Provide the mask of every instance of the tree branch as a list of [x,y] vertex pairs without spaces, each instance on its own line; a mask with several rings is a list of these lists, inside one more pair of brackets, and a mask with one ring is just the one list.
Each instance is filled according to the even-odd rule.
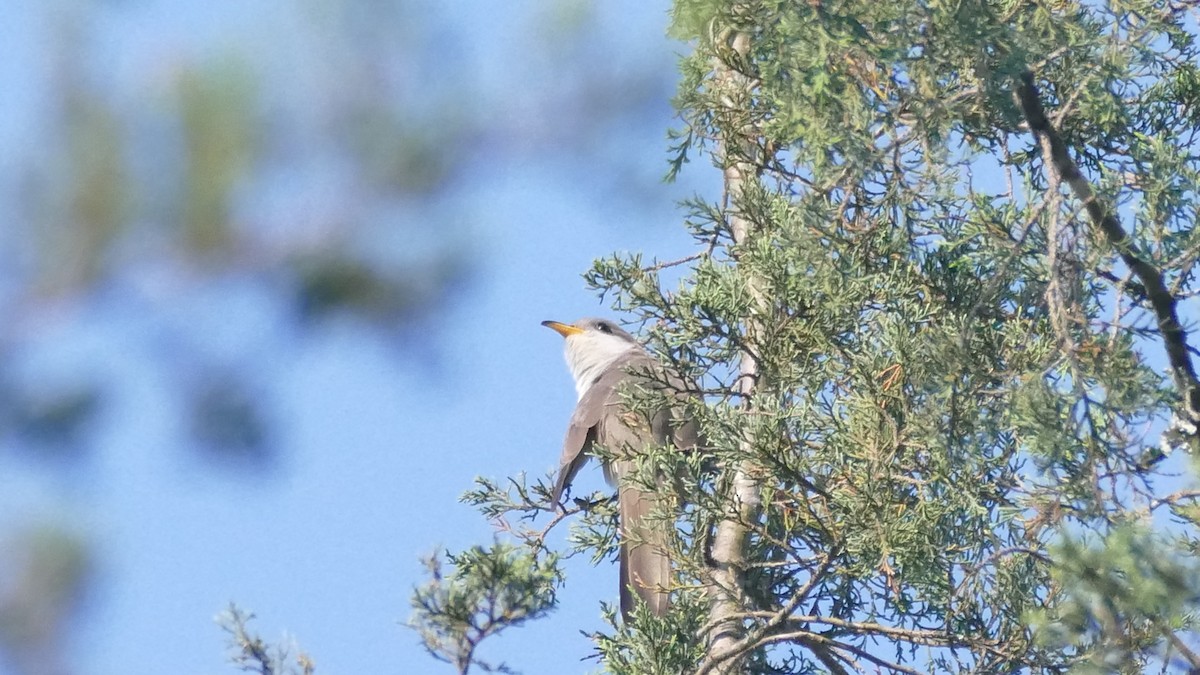
[[1186,333],[1179,320],[1176,299],[1165,286],[1162,272],[1150,262],[1122,226],[1113,211],[1096,195],[1070,155],[1067,147],[1046,115],[1040,100],[1040,94],[1031,71],[1025,71],[1015,92],[1016,99],[1030,128],[1042,147],[1045,169],[1069,185],[1073,193],[1084,205],[1093,227],[1100,232],[1142,284],[1159,325],[1174,381],[1184,402],[1186,419],[1194,423],[1200,420],[1200,383],[1191,360]]

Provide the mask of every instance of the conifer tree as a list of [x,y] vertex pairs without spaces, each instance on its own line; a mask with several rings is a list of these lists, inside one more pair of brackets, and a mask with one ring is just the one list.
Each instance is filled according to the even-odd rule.
[[[638,479],[648,486],[664,472],[681,476],[673,551],[679,574],[676,606],[664,619],[642,614],[596,638],[608,673],[814,673],[1185,672],[1200,668],[1198,496],[1192,476],[1200,395],[1186,318],[1195,316],[1200,106],[1196,8],[1175,0],[748,1],[675,0],[672,35],[685,42],[672,171],[688,160],[709,162],[724,175],[724,194],[699,196],[683,206],[696,253],[681,261],[647,261],[638,255],[601,258],[586,276],[659,356],[704,392],[691,409],[708,439],[705,453],[651,452]],[[545,530],[570,525],[578,549],[603,552],[614,547],[612,509],[599,494],[510,531],[512,541],[450,557],[460,564],[416,591],[414,622],[436,655],[456,663],[484,637],[549,610],[561,579]],[[481,481],[466,497],[488,517],[506,519],[550,509],[545,483]],[[510,593],[499,599],[478,581],[502,567]],[[652,393],[630,392],[632,405],[654,405]]]

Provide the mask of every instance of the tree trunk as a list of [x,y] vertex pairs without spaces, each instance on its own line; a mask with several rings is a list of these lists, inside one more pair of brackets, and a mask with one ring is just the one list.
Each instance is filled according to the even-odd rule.
[[[760,509],[759,486],[749,460],[744,459],[729,468],[731,478],[728,488],[728,506],[723,519],[717,524],[711,548],[712,571],[709,649],[698,672],[731,675],[742,671],[741,664],[749,646],[744,644],[741,615],[745,610],[744,575],[746,564],[745,554],[752,524],[758,517]],[[740,207],[747,184],[755,179],[757,169],[752,160],[759,144],[755,143],[756,131],[751,121],[725,129],[721,143],[721,155],[723,159],[725,200],[734,247],[744,245],[753,235],[754,225],[744,214]],[[753,85],[747,76],[731,67],[728,60],[719,57],[714,60],[714,78],[722,94],[722,103],[731,120],[739,119],[749,111]],[[740,355],[738,388],[746,407],[752,406],[753,393],[762,386],[759,362],[751,351],[743,349]],[[730,57],[744,64],[749,52],[750,40],[748,33],[730,31],[723,38]],[[744,330],[748,344],[754,344],[758,329],[758,315],[746,316]],[[761,289],[751,281],[750,290],[756,308],[763,308]],[[751,455],[751,438],[742,439],[742,456]]]

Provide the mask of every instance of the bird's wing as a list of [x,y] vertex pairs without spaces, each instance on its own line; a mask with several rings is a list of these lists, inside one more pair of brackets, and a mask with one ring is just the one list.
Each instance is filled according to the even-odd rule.
[[559,465],[559,470],[552,494],[552,503],[558,503],[566,489],[588,458],[587,452],[596,438],[598,425],[603,417],[606,407],[619,404],[617,385],[628,376],[627,369],[631,366],[652,362],[645,352],[631,350],[628,355],[622,355],[586,390],[572,414],[564,440]]

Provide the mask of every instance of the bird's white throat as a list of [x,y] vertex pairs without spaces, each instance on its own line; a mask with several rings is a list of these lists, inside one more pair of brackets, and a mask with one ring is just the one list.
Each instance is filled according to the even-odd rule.
[[627,340],[615,335],[590,331],[569,336],[565,341],[565,356],[568,367],[575,382],[578,398],[582,399],[587,390],[606,369],[618,358],[629,351],[642,349],[639,345],[631,343]]

